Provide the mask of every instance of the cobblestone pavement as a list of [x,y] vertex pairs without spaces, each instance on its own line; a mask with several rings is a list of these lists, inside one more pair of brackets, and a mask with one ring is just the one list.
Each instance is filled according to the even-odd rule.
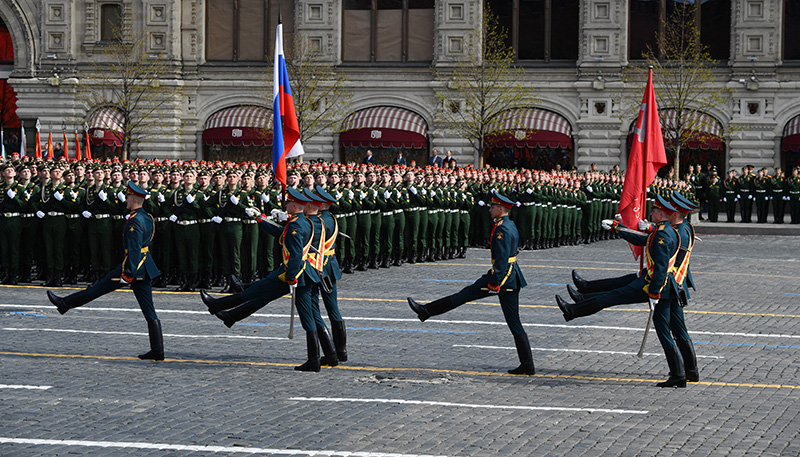
[[404,266],[348,275],[340,282],[340,305],[348,326],[350,361],[318,373],[299,373],[291,368],[305,360],[305,342],[299,325],[295,340],[287,340],[289,299],[284,297],[230,330],[206,312],[197,294],[155,293],[156,306],[163,323],[168,360],[159,363],[136,360],[135,355],[147,349],[146,326],[130,291],[119,291],[60,317],[39,287],[2,287],[0,296],[0,456],[78,455],[141,456],[255,455],[638,456],[795,456],[800,455],[800,361],[800,288],[797,240],[791,237],[702,236],[693,256],[693,272],[699,287],[686,311],[701,366],[701,382],[684,389],[658,389],[653,384],[666,378],[668,368],[653,331],[643,358],[636,357],[647,315],[645,304],[617,307],[566,324],[554,302],[554,293],[564,294],[573,267],[590,279],[630,272],[638,266],[622,240],[519,254],[519,260],[530,286],[521,293],[521,313],[533,347],[537,376],[510,376],[504,371],[518,365],[512,337],[504,324],[496,297],[483,300],[420,323],[406,306],[406,295],[425,302],[453,292],[484,273],[489,265],[489,250],[470,249],[466,259]]

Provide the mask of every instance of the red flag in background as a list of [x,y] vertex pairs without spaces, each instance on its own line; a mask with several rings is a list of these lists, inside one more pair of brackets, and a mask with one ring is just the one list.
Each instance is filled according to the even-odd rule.
[[76,158],[79,162],[80,161],[82,160],[82,156],[80,144],[80,137],[77,130],[75,131],[76,145]]
[[92,160],[92,158],[90,146],[90,140],[89,133],[85,131],[85,143],[86,159],[88,160]]
[[37,118],[36,127],[36,133],[35,154],[35,158],[41,159],[42,157],[41,137],[40,132],[40,122]]
[[64,158],[68,160],[69,159],[68,146],[68,140],[67,135],[65,130],[63,133],[64,140],[63,138],[63,144]]
[[[657,105],[652,80],[652,68],[648,74],[648,79],[636,124],[633,141],[629,155],[624,184],[620,200],[619,211],[625,225],[635,229],[639,220],[645,219],[647,189],[652,183],[659,169],[667,163]],[[634,258],[639,259],[643,252],[643,247],[630,245]]]
[[54,159],[54,153],[52,137],[52,132],[49,132],[48,136],[47,153],[47,159],[52,160]]

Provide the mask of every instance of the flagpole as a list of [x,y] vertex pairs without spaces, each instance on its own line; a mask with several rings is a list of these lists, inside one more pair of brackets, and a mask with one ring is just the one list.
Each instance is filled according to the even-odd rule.
[[[642,187],[643,199],[642,214],[639,220],[643,220],[646,215],[647,205],[647,176],[646,169],[648,161],[648,149],[646,146],[643,150],[644,160],[642,160]],[[647,339],[652,323],[655,306],[649,301],[649,312],[643,337],[637,356],[639,358],[643,357]],[[639,259],[640,263],[640,273],[644,266],[644,257],[646,253],[644,249]],[[652,75],[653,67],[651,64],[648,71],[648,81],[652,81]],[[660,118],[654,121],[660,122]],[[654,120],[648,119],[649,122]]]

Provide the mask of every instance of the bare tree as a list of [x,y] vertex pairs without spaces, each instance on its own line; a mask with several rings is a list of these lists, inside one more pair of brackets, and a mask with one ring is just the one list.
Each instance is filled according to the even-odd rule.
[[524,74],[522,69],[515,66],[514,49],[508,45],[507,32],[498,22],[497,18],[486,4],[480,28],[464,46],[469,47],[477,47],[479,49],[464,49],[463,57],[457,58],[453,67],[438,67],[434,69],[435,77],[443,83],[441,88],[435,90],[434,95],[440,108],[436,119],[448,130],[468,140],[476,152],[478,162],[482,162],[485,141],[504,133],[494,122],[498,115],[517,107],[532,107],[537,101],[532,90],[523,86]]
[[[715,84],[714,68],[718,62],[711,58],[707,47],[702,44],[700,32],[695,23],[697,1],[693,4],[676,4],[673,13],[664,21],[663,33],[656,33],[659,49],[647,48],[644,66],[633,66],[628,68],[624,75],[625,82],[646,80],[648,66],[653,68],[653,83],[660,110],[665,146],[675,154],[673,166],[675,180],[679,179],[681,150],[691,142],[707,143],[712,137],[708,132],[710,119],[702,114],[724,109],[731,99],[730,91],[720,84]],[[674,112],[674,116],[667,116],[670,110]]]
[[121,38],[104,44],[99,52],[100,57],[93,62],[91,72],[81,79],[79,94],[80,99],[89,110],[104,107],[116,109],[122,114],[122,159],[130,158],[131,144],[146,138],[180,130],[180,122],[176,120],[172,122],[173,117],[165,115],[167,110],[179,103],[183,91],[179,85],[175,84],[176,78],[169,78],[176,70],[164,54],[148,50],[146,33],[134,33],[120,30],[116,35]]

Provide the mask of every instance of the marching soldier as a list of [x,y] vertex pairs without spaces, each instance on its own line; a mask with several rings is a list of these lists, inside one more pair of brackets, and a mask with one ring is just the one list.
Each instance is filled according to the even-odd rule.
[[123,262],[108,274],[103,280],[88,288],[64,297],[58,297],[50,291],[47,292],[48,298],[62,315],[69,310],[86,304],[101,296],[127,285],[131,287],[147,322],[151,350],[138,356],[139,358],[160,361],[164,359],[162,328],[153,304],[151,280],[160,274],[148,250],[153,239],[155,225],[152,217],[143,210],[142,206],[148,192],[129,181],[126,201],[127,207],[130,211],[129,216],[124,225],[123,243],[125,256]]
[[519,236],[516,226],[508,217],[510,210],[514,205],[512,201],[494,191],[490,211],[495,222],[490,239],[490,246],[492,257],[492,269],[471,285],[454,294],[423,305],[408,297],[409,306],[423,322],[429,318],[452,310],[468,302],[498,294],[506,322],[514,337],[520,363],[518,367],[508,371],[510,374],[533,375],[535,371],[529,340],[519,318],[519,290],[527,285],[516,260],[519,241]]

